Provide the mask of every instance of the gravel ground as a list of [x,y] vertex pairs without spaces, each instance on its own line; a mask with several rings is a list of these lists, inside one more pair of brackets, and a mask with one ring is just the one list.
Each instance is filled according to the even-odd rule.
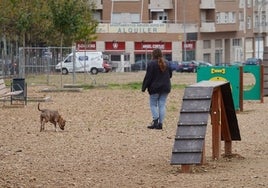
[[[124,187],[151,187],[156,188],[160,187],[219,188],[234,187],[249,188],[268,187],[268,137],[267,118],[268,108],[266,104],[268,99],[264,96],[264,103],[257,101],[244,101],[244,111],[236,113],[242,140],[237,142],[233,142],[233,158],[222,157],[216,161],[211,159],[211,124],[207,125],[206,146],[206,153],[207,163],[203,165],[192,166],[192,173],[181,173],[181,165],[170,165],[170,161],[184,89],[173,89],[168,98],[166,119],[162,131],[150,130],[146,128],[151,119],[148,103],[148,94],[138,90],[100,87],[79,92],[58,92],[42,93],[41,90],[49,86],[40,86],[28,83],[28,96],[48,96],[53,100],[41,103],[41,108],[57,109],[67,121],[65,130],[56,132],[51,124],[47,124],[45,132],[40,132],[39,112],[37,108],[37,102],[30,101],[26,107],[11,107],[7,101],[1,109],[0,144],[0,187],[51,187],[55,188],[76,187],[99,187],[103,188]],[[96,75],[96,81],[101,84],[116,83],[141,82],[145,72],[131,73],[111,73]],[[195,83],[195,74],[175,73],[172,79],[172,84],[190,84]],[[251,81],[249,76],[247,81]]]

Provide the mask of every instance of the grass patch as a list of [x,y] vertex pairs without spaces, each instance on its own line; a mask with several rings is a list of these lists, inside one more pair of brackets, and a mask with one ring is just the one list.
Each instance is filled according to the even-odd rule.
[[[108,84],[108,88],[115,89],[125,89],[136,90],[140,90],[142,86],[142,82],[129,82],[131,83],[121,84],[115,84],[117,83]],[[185,84],[172,84],[172,89],[184,89],[187,85]]]
[[140,82],[129,82],[131,83],[121,84],[115,84],[117,83],[108,84],[108,88],[113,89],[127,89],[136,90],[140,90],[142,86],[142,83]]
[[81,86],[84,90],[93,89],[94,87],[94,85],[86,84],[81,84]]
[[187,86],[189,85],[183,84],[172,84],[172,89],[183,89]]
[[170,112],[175,112],[179,109],[174,105],[170,105],[167,110]]

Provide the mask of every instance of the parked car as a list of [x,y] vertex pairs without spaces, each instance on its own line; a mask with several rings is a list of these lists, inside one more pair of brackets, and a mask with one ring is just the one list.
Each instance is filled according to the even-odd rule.
[[231,62],[230,65],[231,66],[243,66],[243,63],[239,61],[233,61],[235,62]]
[[[139,60],[137,61],[133,64],[131,64],[131,71],[133,71],[146,70],[146,65],[145,60]],[[178,73],[179,68],[179,64],[181,64],[177,61],[168,61],[169,65],[170,66],[171,66],[172,71],[177,71]]]
[[146,64],[145,60],[139,60],[137,61],[133,64],[131,64],[131,71],[135,71],[146,70]]
[[193,60],[192,62],[196,64],[196,66],[204,66],[202,67],[206,66],[205,67],[209,66],[213,66],[211,63],[203,61],[199,61]]
[[197,66],[198,65],[191,61],[182,61],[181,64],[179,64],[177,72],[196,72]]
[[179,64],[181,64],[177,61],[169,61],[169,66],[171,67],[172,71],[175,71],[180,72],[178,71],[179,69]]
[[261,65],[262,64],[262,60],[258,58],[249,58],[245,61],[244,65]]

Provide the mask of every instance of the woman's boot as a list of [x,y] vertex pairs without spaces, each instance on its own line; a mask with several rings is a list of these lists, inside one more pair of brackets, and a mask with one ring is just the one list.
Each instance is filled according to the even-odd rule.
[[156,129],[162,129],[163,124],[162,123],[158,123],[155,128]]
[[150,129],[155,129],[157,127],[158,123],[158,119],[154,120],[150,123],[152,124],[146,127]]

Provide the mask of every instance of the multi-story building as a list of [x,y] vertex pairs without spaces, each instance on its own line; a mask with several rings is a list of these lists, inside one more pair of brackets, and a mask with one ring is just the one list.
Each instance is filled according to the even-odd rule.
[[93,0],[96,5],[94,16],[99,22],[97,33],[98,39],[91,44],[94,50],[102,51],[109,55],[112,61],[128,61],[132,63],[138,60],[151,58],[150,53],[154,47],[158,47],[162,49],[166,59],[175,61],[190,60],[203,60],[216,64],[229,63],[235,61],[243,61],[250,57],[255,57],[262,58],[264,46],[268,46],[268,0],[167,0]]

